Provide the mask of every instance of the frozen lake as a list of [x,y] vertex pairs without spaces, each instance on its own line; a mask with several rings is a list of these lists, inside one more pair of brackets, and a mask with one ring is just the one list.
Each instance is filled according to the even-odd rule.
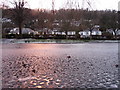
[[3,77],[3,88],[55,88],[71,88],[75,87],[84,88],[99,88],[103,87],[108,88],[117,88],[118,86],[118,66],[117,68],[118,62],[118,44],[116,43],[82,43],[78,44],[3,44],[2,51],[3,49],[2,56],[2,67],[3,73],[2,71]]

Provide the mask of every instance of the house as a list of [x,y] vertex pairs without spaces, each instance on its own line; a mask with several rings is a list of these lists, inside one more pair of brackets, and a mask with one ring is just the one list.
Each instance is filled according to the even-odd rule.
[[116,35],[119,36],[120,36],[120,29],[116,31]]
[[68,31],[67,34],[68,36],[72,36],[76,35],[76,32],[74,31]]
[[102,34],[102,32],[98,29],[93,29],[90,33],[90,30],[88,28],[87,30],[81,31],[79,33],[81,38],[89,38],[91,34],[93,37],[97,36],[101,36]]
[[67,36],[68,38],[72,38],[72,39],[76,37],[76,32],[74,31],[67,31]]
[[67,34],[63,31],[57,31],[53,33],[56,35],[65,35]]
[[98,25],[94,25],[92,31],[92,36],[95,36],[102,35],[102,32],[99,30],[100,26]]
[[[34,30],[33,30],[29,28],[22,28],[22,34],[34,34]],[[19,28],[12,28],[14,29],[10,30],[9,34],[19,34]]]
[[[53,31],[52,29],[50,33],[49,31],[49,36],[52,36],[57,37],[55,36],[60,37],[65,37],[66,36],[66,32],[64,31],[60,31],[60,29],[58,28],[55,29],[54,27]],[[76,32],[74,31],[67,31],[67,36],[70,38],[75,36],[76,34]]]
[[59,28],[55,28],[51,31],[52,33],[52,35],[66,35],[65,31],[61,31],[61,29]]
[[80,31],[79,33],[81,38],[86,38],[90,37],[90,31],[88,30],[83,30],[85,31]]
[[[52,34],[59,35],[66,35],[65,31],[59,31],[57,30],[55,31],[56,30],[52,31]],[[74,31],[67,31],[67,35],[71,36],[69,35],[75,35],[77,33]]]
[[113,29],[107,29],[106,32],[111,33],[109,34],[115,35],[115,31],[114,33]]
[[12,23],[11,22],[11,19],[4,18],[0,18],[0,22],[2,20],[3,23],[8,22]]
[[102,35],[102,32],[101,31],[97,29],[93,29],[92,32],[93,37],[95,35]]
[[120,39],[120,29],[119,29],[115,31],[117,32],[116,33],[117,37],[115,38]]
[[47,35],[52,34],[52,30],[47,28],[42,28],[44,29],[38,30],[38,33],[41,35]]

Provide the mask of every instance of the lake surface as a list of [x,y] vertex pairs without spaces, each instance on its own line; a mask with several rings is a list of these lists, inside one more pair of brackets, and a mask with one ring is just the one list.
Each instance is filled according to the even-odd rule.
[[3,70],[2,74],[3,84],[3,88],[74,88],[72,87],[79,88],[102,88],[100,87],[109,88],[117,88],[119,83],[118,80],[118,66],[117,68],[118,62],[118,44],[116,43],[81,43],[79,44],[2,44],[2,70]]

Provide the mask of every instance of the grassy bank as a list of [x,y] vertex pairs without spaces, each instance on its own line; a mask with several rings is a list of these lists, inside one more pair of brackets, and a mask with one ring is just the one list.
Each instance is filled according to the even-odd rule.
[[78,40],[64,39],[2,39],[2,42],[5,43],[69,43],[67,44],[72,43],[118,43],[118,40]]

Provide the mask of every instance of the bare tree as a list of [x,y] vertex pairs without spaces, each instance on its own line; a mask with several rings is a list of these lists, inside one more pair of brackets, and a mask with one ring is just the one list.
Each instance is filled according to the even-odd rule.
[[24,14],[25,8],[25,6],[24,8],[25,4],[25,1],[24,0],[20,0],[18,1],[14,1],[14,3],[13,3],[15,6],[12,12],[13,17],[15,22],[19,29],[19,37],[17,37],[21,39],[22,37],[22,32],[23,22],[25,18],[24,19],[25,13]]

